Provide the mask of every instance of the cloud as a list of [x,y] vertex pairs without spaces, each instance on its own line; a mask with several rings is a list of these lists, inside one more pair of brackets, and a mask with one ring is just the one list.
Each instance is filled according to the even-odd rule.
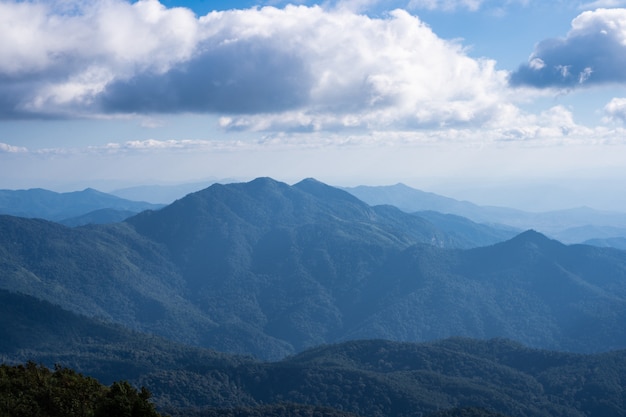
[[0,153],[24,153],[28,152],[28,149],[24,147],[16,146],[0,142]]
[[605,122],[619,122],[626,123],[626,98],[613,98],[604,108],[605,118]]
[[0,66],[0,110],[4,117],[73,113],[81,106],[86,107],[114,80],[130,78],[141,72],[166,72],[173,64],[190,58],[197,42],[196,36],[197,20],[190,10],[181,8],[167,9],[156,0],[141,0],[132,4],[117,0],[86,2],[78,0],[6,1],[0,3]]
[[0,111],[4,118],[33,117],[81,117],[102,114],[214,113],[223,115],[223,127],[233,129],[314,131],[327,129],[400,128],[481,124],[499,115],[506,85],[506,73],[495,70],[495,61],[471,59],[460,45],[439,38],[419,18],[401,10],[390,12],[385,18],[373,18],[342,8],[287,6],[281,9],[270,7],[213,12],[199,18],[186,9],[168,9],[155,0],[141,0],[132,4],[119,0],[96,2],[75,1],[71,13],[59,6],[67,1],[0,2],[0,36],[13,42],[3,42],[0,49]]
[[539,43],[530,57],[528,63],[520,66],[510,77],[510,84],[514,86],[528,85],[538,88],[578,88],[584,86],[613,83],[626,83],[626,17],[626,9],[600,9],[593,11],[583,12],[572,21],[572,28],[565,38],[548,39]]

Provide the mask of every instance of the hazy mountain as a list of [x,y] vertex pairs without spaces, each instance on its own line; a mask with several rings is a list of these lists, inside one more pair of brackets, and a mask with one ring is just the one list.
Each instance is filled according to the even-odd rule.
[[522,231],[511,227],[481,224],[472,221],[464,217],[432,211],[421,211],[414,214],[427,220],[446,233],[450,236],[456,238],[460,242],[467,242],[466,246],[459,244],[459,247],[467,248],[479,246],[485,246],[510,239]]
[[89,225],[90,224],[107,224],[121,222],[127,218],[137,214],[137,212],[125,210],[119,210],[107,208],[96,210],[82,215],[57,221],[61,224],[72,227]]
[[618,249],[622,250],[626,250],[626,237],[614,237],[616,238],[592,239],[585,242],[585,244],[602,247],[609,247]]
[[[483,338],[504,337],[518,340],[530,346],[584,352],[593,352],[626,347],[626,329],[621,325],[626,319],[626,251],[580,245],[567,246],[535,232],[526,232],[510,240],[489,246],[464,250],[459,237],[414,214],[407,214],[392,206],[371,207],[346,192],[309,179],[292,186],[265,178],[246,183],[210,186],[157,211],[145,211],[120,224],[69,228],[54,223],[6,216],[0,218],[0,287],[49,300],[70,310],[115,321],[137,329],[223,351],[253,354],[263,358],[279,358],[320,344],[352,339],[382,338],[406,341],[424,341],[459,335]],[[477,230],[462,232],[464,243]],[[449,230],[455,222],[446,220]]]
[[593,235],[593,241],[596,241],[610,239],[626,239],[626,228],[622,227],[585,225],[587,226],[582,226],[566,229],[555,234],[555,238],[563,242],[582,242],[588,244],[592,241],[589,237]]
[[[403,184],[398,184],[390,186],[364,186],[345,188],[344,189],[370,205],[391,204],[407,212],[432,211],[465,217],[478,223],[506,225],[519,230],[534,229],[568,243],[578,243],[595,237],[606,237],[596,233],[603,233],[602,228],[626,228],[626,213],[603,211],[596,210],[586,207],[546,212],[530,212],[508,208],[488,206],[479,206],[469,202],[461,201],[414,189]],[[573,228],[577,228],[577,233],[573,233]]]
[[136,213],[148,209],[156,209],[163,206],[143,202],[127,200],[89,188],[82,191],[59,193],[42,189],[16,190],[0,190],[0,213],[29,218],[39,218],[48,220],[59,221],[80,216],[102,209],[112,209]]
[[231,179],[224,179],[220,180],[210,180],[199,182],[170,185],[143,185],[124,188],[111,191],[111,194],[122,198],[137,201],[144,201],[156,204],[169,204],[189,194],[203,189],[217,182],[222,183],[230,183],[235,181]]

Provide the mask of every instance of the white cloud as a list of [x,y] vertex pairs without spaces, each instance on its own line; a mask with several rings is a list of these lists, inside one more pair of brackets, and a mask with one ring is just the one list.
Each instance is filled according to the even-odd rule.
[[614,98],[604,107],[605,119],[606,122],[626,122],[626,98]]
[[564,38],[547,39],[537,45],[527,64],[520,66],[518,70],[511,75],[511,84],[516,85],[528,85],[540,88],[573,88],[592,85],[614,83],[626,83],[626,74],[623,70],[626,66],[626,9],[598,9],[596,10],[583,12],[572,21],[570,30]]
[[196,112],[222,113],[231,118],[228,127],[263,130],[281,129],[310,130],[345,128],[408,128],[485,122],[500,108],[506,73],[496,70],[494,61],[471,59],[459,45],[440,39],[418,18],[400,10],[391,12],[387,18],[371,18],[346,9],[297,6],[214,12],[197,19],[188,9],[168,9],[155,0],[141,0],[131,5],[123,0],[108,0],[100,2],[74,2],[72,13],[65,13],[59,2],[0,2],[0,37],[16,42],[3,42],[0,48],[0,72],[8,81],[0,84],[0,90],[7,99],[0,102],[5,117],[26,117],[39,114],[64,115],[106,112],[126,114]]
[[61,111],[64,104],[87,104],[113,80],[131,77],[139,72],[149,71],[162,72],[168,70],[172,65],[190,57],[197,43],[197,21],[190,9],[167,9],[156,0],[141,0],[133,4],[118,0],[106,0],[94,2],[62,1],[0,1],[0,73],[6,81],[0,83],[0,92],[13,98],[1,104],[5,113],[36,112],[47,112],[50,106],[52,113]]
[[0,153],[23,153],[28,152],[28,149],[24,147],[16,146],[0,142]]

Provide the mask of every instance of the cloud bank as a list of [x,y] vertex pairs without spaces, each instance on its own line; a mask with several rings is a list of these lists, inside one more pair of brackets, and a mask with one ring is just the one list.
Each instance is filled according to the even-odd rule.
[[77,117],[128,114],[150,114],[192,112],[222,114],[221,127],[235,129],[315,131],[328,129],[397,128],[481,124],[498,117],[503,105],[502,91],[506,88],[506,73],[495,70],[495,61],[470,59],[460,45],[440,39],[418,18],[402,10],[393,11],[383,18],[372,18],[341,8],[326,9],[316,6],[287,6],[282,9],[270,7],[214,12],[198,17],[185,8],[167,8],[155,0],[141,0],[132,4],[121,0],[90,2],[60,0],[56,1],[0,1],[0,116],[5,119],[35,117]]
[[576,88],[584,86],[626,82],[626,13],[626,9],[598,9],[582,13],[572,21],[572,28],[565,38],[561,38],[544,40],[537,45],[528,62],[520,66],[510,77],[510,83],[515,86],[525,85],[540,88]]

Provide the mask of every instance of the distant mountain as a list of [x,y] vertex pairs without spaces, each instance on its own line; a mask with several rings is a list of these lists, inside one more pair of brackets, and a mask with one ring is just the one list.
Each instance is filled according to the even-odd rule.
[[82,215],[61,220],[58,222],[64,225],[72,227],[89,225],[92,224],[108,224],[121,222],[126,219],[138,213],[137,212],[125,210],[119,210],[107,208],[96,210]]
[[[582,226],[566,229],[556,234],[557,239],[564,242],[579,242],[587,244],[594,244],[589,242],[611,239],[626,239],[626,228],[622,227],[585,225],[587,226]],[[588,238],[593,235],[593,239]]]
[[511,227],[481,224],[472,221],[464,217],[432,211],[420,211],[413,213],[416,215],[427,220],[452,237],[456,238],[460,242],[467,242],[466,246],[459,243],[459,247],[467,248],[479,246],[486,246],[509,239],[520,233],[522,231]]
[[[580,243],[591,238],[604,237],[597,234],[601,229],[608,227],[626,229],[626,213],[600,211],[585,207],[546,212],[528,212],[509,208],[488,206],[480,206],[464,201],[460,201],[415,189],[402,184],[387,186],[359,186],[344,189],[370,205],[391,204],[407,212],[433,211],[465,217],[477,223],[505,225],[518,230],[534,229],[568,243]],[[577,228],[578,233],[572,233],[573,228]]]
[[169,204],[191,193],[199,191],[215,183],[231,183],[236,181],[230,179],[223,179],[219,180],[209,180],[201,182],[188,183],[172,185],[144,185],[129,187],[112,191],[111,194],[122,198],[137,201],[144,201],[156,204]]
[[[187,196],[158,211],[145,211],[119,224],[67,228],[55,223],[4,216],[0,218],[0,288],[20,292],[53,302],[68,310],[109,320],[140,330],[222,351],[251,354],[267,359],[276,359],[321,344],[348,340],[378,338],[403,341],[425,341],[454,336],[511,338],[533,347],[582,352],[595,352],[626,347],[626,266],[626,251],[582,245],[566,246],[532,230],[491,246],[465,249],[467,242],[486,230],[467,228],[470,223],[455,218],[442,220],[438,214],[430,216],[445,229],[418,215],[405,213],[392,206],[370,206],[346,192],[311,179],[290,186],[265,177],[247,183],[215,185]],[[461,232],[452,234],[456,221]]]
[[[453,214],[470,213],[481,210],[480,206],[474,204],[466,201],[460,201],[433,193],[427,192],[412,188],[401,183],[388,186],[370,186],[344,187],[342,189],[354,195],[363,201],[371,205],[383,205],[388,204],[393,205],[407,212],[430,211]],[[472,219],[475,216],[464,216]]]
[[22,217],[33,218],[38,218],[55,221],[79,217],[101,209],[110,209],[135,213],[148,209],[157,209],[163,206],[142,202],[127,200],[89,188],[82,191],[59,193],[42,189],[16,190],[0,190],[0,214],[5,214]]
[[626,237],[616,237],[612,238],[606,238],[592,239],[583,243],[590,245],[601,247],[609,247],[618,249],[622,250],[626,250]]

